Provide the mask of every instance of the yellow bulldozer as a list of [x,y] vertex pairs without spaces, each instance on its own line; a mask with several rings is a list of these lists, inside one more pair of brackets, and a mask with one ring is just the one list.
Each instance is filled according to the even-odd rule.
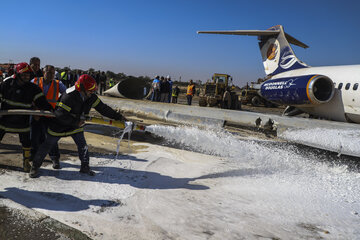
[[[205,106],[215,107],[215,106],[228,108],[233,109],[240,109],[240,105],[238,95],[233,91],[232,87],[232,77],[227,74],[223,74],[215,73],[212,77],[212,81],[205,84],[204,92],[199,97],[199,106],[207,107]],[[229,90],[231,99],[231,104],[224,104],[223,97],[224,99],[224,94],[226,90]]]

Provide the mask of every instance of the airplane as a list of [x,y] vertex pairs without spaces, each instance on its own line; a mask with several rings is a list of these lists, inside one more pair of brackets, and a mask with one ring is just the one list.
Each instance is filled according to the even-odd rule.
[[258,36],[263,63],[268,80],[261,84],[259,92],[264,98],[272,102],[289,106],[284,110],[284,115],[289,116],[293,116],[303,112],[318,117],[336,121],[356,123],[360,123],[360,95],[359,91],[360,77],[360,65],[327,66],[321,67],[312,67],[301,61],[296,57],[290,45],[293,44],[303,48],[309,47],[285,32],[282,25],[277,25],[265,30],[245,30],[223,31],[198,31],[197,34],[218,34]]

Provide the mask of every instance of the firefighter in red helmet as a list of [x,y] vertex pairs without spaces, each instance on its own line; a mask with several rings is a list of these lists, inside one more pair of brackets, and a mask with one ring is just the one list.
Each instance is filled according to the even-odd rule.
[[49,126],[45,142],[40,146],[34,158],[32,167],[30,173],[30,177],[34,178],[39,176],[39,170],[45,157],[48,153],[49,149],[62,137],[71,136],[76,144],[78,149],[79,158],[81,162],[80,173],[88,174],[92,176],[96,173],[90,170],[89,163],[89,153],[84,134],[83,126],[91,108],[95,108],[99,113],[109,118],[117,120],[126,120],[121,114],[105,104],[100,99],[96,94],[97,86],[96,81],[91,76],[84,74],[79,77],[75,84],[75,89],[68,93],[63,94],[58,101],[54,112],[56,117],[53,121],[49,122]]
[[[47,101],[41,89],[36,85],[30,82],[32,71],[31,67],[27,63],[23,62],[16,65],[15,68],[15,74],[0,84],[0,90],[1,110],[22,109],[32,109],[35,107],[42,110],[53,110],[52,106]],[[0,142],[7,131],[8,133],[19,133],[19,138],[23,148],[23,167],[25,172],[29,172],[31,167],[29,162],[31,158],[30,124],[28,115],[5,115],[0,118]]]

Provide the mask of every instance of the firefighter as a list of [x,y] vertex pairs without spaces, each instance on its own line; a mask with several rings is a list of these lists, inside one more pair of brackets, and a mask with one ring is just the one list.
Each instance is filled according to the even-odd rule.
[[[39,86],[42,90],[47,100],[52,106],[54,108],[59,97],[59,93],[61,94],[65,93],[66,89],[65,85],[60,81],[54,79],[55,75],[55,70],[54,66],[50,65],[46,65],[44,68],[44,77],[36,78],[33,79],[32,82]],[[32,117],[31,120],[31,132],[32,152],[32,156],[34,156],[40,144],[45,140],[47,127],[48,127],[48,123],[49,119],[46,117]],[[60,167],[59,161],[60,157],[59,149],[58,144],[54,144],[53,148],[49,152],[50,159],[52,160],[54,169],[59,169]]]
[[49,122],[49,126],[45,142],[40,146],[34,158],[32,167],[29,176],[34,178],[39,176],[39,170],[45,157],[54,144],[58,142],[61,137],[71,136],[76,144],[78,149],[79,158],[81,162],[80,173],[88,174],[92,176],[96,174],[89,168],[89,156],[88,147],[85,140],[83,126],[91,108],[94,108],[101,114],[112,119],[119,120],[126,120],[121,114],[105,104],[100,99],[96,94],[97,87],[96,82],[91,76],[85,74],[80,76],[80,77],[75,84],[75,89],[71,92],[63,94],[60,98],[55,109],[56,118]]
[[[43,93],[39,87],[29,81],[33,72],[30,66],[27,63],[23,62],[15,65],[15,74],[6,81],[0,84],[0,88],[1,110],[20,109],[33,109],[34,104],[38,109],[47,110],[53,110],[52,106],[47,101]],[[18,133],[23,150],[23,167],[25,172],[29,172],[30,168],[31,151],[30,130],[29,115],[5,115],[0,118],[0,141],[1,141],[5,133]]]

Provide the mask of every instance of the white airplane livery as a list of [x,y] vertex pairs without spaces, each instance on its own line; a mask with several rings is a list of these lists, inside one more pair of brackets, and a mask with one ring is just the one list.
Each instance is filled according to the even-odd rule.
[[260,90],[260,94],[268,100],[276,103],[290,106],[285,110],[284,115],[292,116],[302,112],[305,112],[315,116],[331,120],[347,122],[360,123],[360,65],[333,66],[319,67],[311,67],[298,59],[291,48],[290,43],[304,48],[308,48],[308,46],[286,33],[281,25],[277,25],[266,30],[246,30],[224,31],[199,31],[197,33],[239,35],[258,36],[259,43],[265,72],[268,76],[269,80],[262,83]]

